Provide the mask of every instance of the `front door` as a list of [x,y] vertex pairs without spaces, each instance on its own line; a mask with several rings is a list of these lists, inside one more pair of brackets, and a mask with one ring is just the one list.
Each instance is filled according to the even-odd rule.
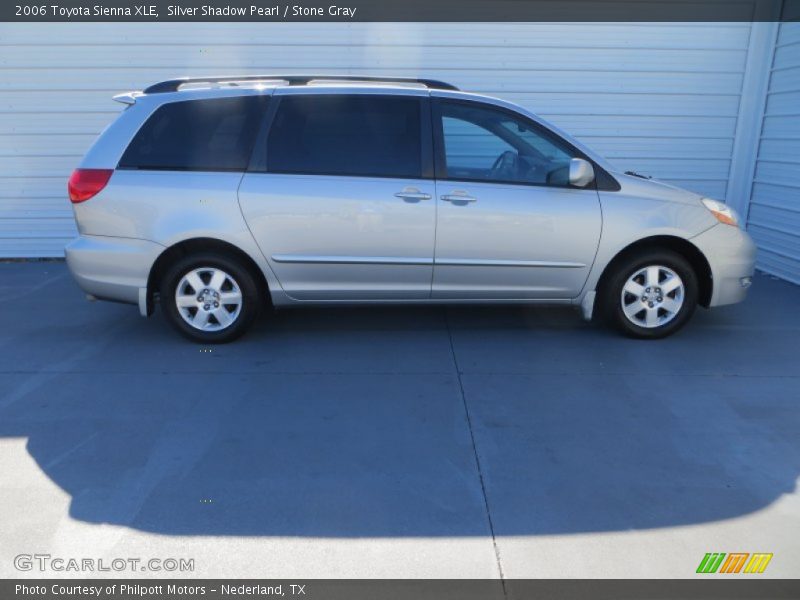
[[597,189],[580,189],[568,185],[569,162],[576,154],[570,145],[532,121],[503,108],[478,102],[437,98],[433,105],[437,160],[437,224],[432,298],[513,299],[570,299],[579,294],[586,280],[597,250],[601,229],[601,213]]

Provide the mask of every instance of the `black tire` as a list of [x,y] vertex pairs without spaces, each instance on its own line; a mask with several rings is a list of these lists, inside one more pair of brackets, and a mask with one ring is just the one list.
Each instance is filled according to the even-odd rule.
[[[168,320],[181,334],[194,341],[205,344],[214,344],[230,342],[240,337],[247,331],[262,309],[263,301],[257,279],[247,266],[240,261],[224,253],[210,251],[190,255],[180,258],[165,272],[160,285],[160,303]],[[241,303],[237,312],[235,306],[223,304],[222,308],[230,315],[235,315],[231,323],[225,327],[212,313],[208,318],[210,327],[223,327],[216,330],[201,330],[188,323],[180,313],[176,300],[176,290],[184,277],[196,269],[219,269],[229,276],[222,289],[235,292],[233,285],[237,286],[241,296]],[[211,273],[203,271],[199,274],[208,278]],[[201,306],[192,311],[203,310]],[[184,292],[191,288],[184,287]],[[202,283],[209,284],[207,279]],[[212,311],[214,305],[209,304]],[[201,290],[194,290],[199,294]]]
[[[689,320],[696,309],[698,296],[698,282],[696,273],[689,262],[679,253],[666,249],[648,249],[639,254],[626,257],[616,264],[601,288],[599,293],[600,307],[607,321],[627,336],[642,339],[658,339],[671,335],[683,327]],[[673,271],[683,282],[681,306],[674,314],[659,306],[665,306],[658,302],[658,298],[672,300],[677,291],[662,294],[655,299],[654,306],[659,319],[667,322],[649,327],[634,323],[632,319],[639,321],[645,321],[650,303],[642,298],[651,299],[650,293],[645,290],[657,288],[645,288],[640,298],[628,293],[623,297],[623,289],[629,279],[642,270],[651,266],[664,267]],[[641,302],[642,312],[630,318],[625,314],[624,306],[628,306],[630,313],[640,306]],[[666,272],[661,270],[659,277],[665,276]]]

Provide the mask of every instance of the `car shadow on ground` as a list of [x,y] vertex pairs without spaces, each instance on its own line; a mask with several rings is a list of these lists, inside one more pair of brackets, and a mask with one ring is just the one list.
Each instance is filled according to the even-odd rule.
[[[14,318],[5,328],[0,349],[7,358],[0,379],[0,437],[27,437],[27,450],[47,477],[70,495],[70,516],[85,522],[114,524],[162,534],[332,537],[479,536],[489,534],[487,503],[496,535],[537,535],[666,527],[719,520],[751,513],[794,491],[800,468],[800,451],[796,343],[800,320],[791,309],[800,299],[798,288],[760,276],[749,303],[702,313],[678,336],[657,343],[624,339],[599,326],[582,322],[574,310],[512,307],[322,309],[276,312],[238,343],[210,348],[186,342],[168,329],[161,316],[142,321],[129,306],[84,303],[70,282],[51,264],[48,283],[18,302]],[[4,273],[36,284],[44,267],[4,269]]]

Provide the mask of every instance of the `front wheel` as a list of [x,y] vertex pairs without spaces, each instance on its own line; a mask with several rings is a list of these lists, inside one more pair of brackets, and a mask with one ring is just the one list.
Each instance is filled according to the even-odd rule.
[[611,323],[624,333],[632,337],[647,339],[663,338],[677,331],[690,319],[697,305],[698,289],[697,276],[688,261],[678,253],[668,250],[651,250],[639,256],[628,258],[618,265],[601,292],[604,311]]
[[185,336],[200,343],[225,343],[240,337],[250,326],[260,311],[261,303],[257,282],[250,271],[238,261],[223,254],[209,252],[185,257],[179,260],[166,272],[160,287],[160,302],[169,321]]

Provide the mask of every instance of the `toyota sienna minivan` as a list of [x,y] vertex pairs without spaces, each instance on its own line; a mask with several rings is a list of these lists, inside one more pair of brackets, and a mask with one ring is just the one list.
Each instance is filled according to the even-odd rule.
[[576,305],[587,320],[599,316],[629,336],[660,339],[687,323],[697,305],[710,307],[743,301],[754,271],[755,247],[733,210],[721,202],[629,172],[623,174],[578,141],[519,106],[495,98],[463,92],[448,83],[422,79],[286,76],[172,79],[114,98],[128,106],[94,143],[67,184],[80,236],[65,248],[69,269],[88,297],[136,304],[144,317],[152,314],[157,303],[178,331],[201,343],[227,342],[245,333],[264,306],[406,303],[524,303]]

